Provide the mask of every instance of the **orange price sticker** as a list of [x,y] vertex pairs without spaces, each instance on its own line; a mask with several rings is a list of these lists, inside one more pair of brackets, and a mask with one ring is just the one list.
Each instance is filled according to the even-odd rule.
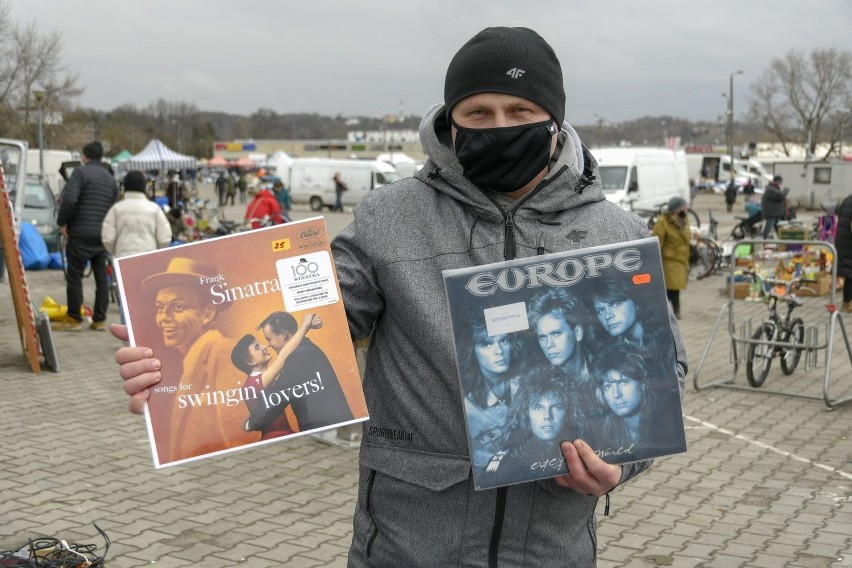
[[651,275],[647,273],[642,274],[637,274],[632,277],[632,282],[633,280],[634,285],[647,284],[651,282]]
[[277,240],[271,242],[273,252],[277,252],[289,250],[291,249],[291,244],[289,238],[286,238]]

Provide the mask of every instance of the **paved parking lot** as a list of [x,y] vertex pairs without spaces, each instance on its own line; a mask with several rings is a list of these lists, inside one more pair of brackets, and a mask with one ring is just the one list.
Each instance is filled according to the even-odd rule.
[[[153,471],[143,418],[129,414],[113,357],[117,344],[108,334],[85,330],[75,334],[54,334],[62,371],[33,375],[21,353],[8,285],[0,285],[0,432],[0,549],[18,548],[30,537],[49,535],[76,542],[101,543],[91,522],[97,522],[110,536],[109,566],[284,566],[296,568],[345,566],[357,480],[357,451],[304,438],[178,467]],[[609,517],[599,508],[599,567],[852,567],[852,405],[828,410],[823,401],[767,394],[765,389],[821,397],[825,370],[822,350],[816,369],[803,368],[784,378],[775,366],[763,389],[694,389],[692,377],[723,304],[723,274],[691,283],[682,296],[682,328],[692,365],[684,408],[688,453],[659,460],[651,470],[613,492]],[[727,378],[734,373],[725,321],[709,348],[699,379],[704,383]],[[832,393],[836,398],[852,396],[852,369],[841,338],[836,337],[832,362]],[[30,293],[38,305],[47,294],[64,303],[62,272],[29,272]],[[811,298],[801,310],[802,317],[825,337],[826,298]],[[725,214],[721,196],[700,196],[695,205],[703,218],[711,207],[728,231],[733,215]],[[736,324],[763,316],[763,304],[734,303]],[[334,215],[331,226],[342,225],[350,215]],[[93,280],[85,282],[88,302],[93,298]],[[742,365],[733,384],[746,385]],[[109,320],[119,319],[113,304]]]

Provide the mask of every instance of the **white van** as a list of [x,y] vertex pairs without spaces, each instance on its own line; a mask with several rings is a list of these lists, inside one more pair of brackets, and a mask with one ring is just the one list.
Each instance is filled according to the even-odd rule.
[[357,204],[364,195],[371,190],[398,180],[399,176],[394,167],[387,163],[373,160],[341,160],[310,158],[296,158],[290,165],[288,178],[291,198],[294,204],[308,203],[313,211],[319,211],[326,207],[331,208],[335,202],[335,184],[332,178],[336,172],[340,173],[343,181],[349,189],[342,194],[343,206]]
[[607,199],[619,205],[624,209],[641,213],[652,213],[673,197],[681,197],[690,202],[687,167],[685,154],[667,149],[647,148],[605,148],[590,150],[599,165],[602,188]]
[[[49,149],[44,149],[42,154],[44,162],[44,178],[50,188],[53,192],[54,196],[58,196],[64,188],[66,182],[62,177],[60,173],[60,168],[63,163],[80,160],[80,153],[65,150]],[[28,173],[32,175],[39,175],[40,171],[40,154],[39,150],[30,148],[27,153]]]

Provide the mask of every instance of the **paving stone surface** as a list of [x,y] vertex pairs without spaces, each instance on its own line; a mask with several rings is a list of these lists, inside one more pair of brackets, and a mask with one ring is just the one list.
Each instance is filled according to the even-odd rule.
[[[91,523],[95,522],[110,535],[109,567],[155,566],[228,566],[345,567],[357,481],[357,451],[334,446],[309,437],[158,471],[153,470],[144,420],[129,413],[113,356],[118,344],[107,334],[87,330],[54,335],[62,370],[33,375],[22,354],[8,284],[0,284],[0,442],[0,549],[16,549],[34,537],[53,536],[80,543],[102,543]],[[599,567],[852,567],[852,404],[829,410],[822,400],[826,364],[824,348],[787,378],[775,365],[761,390],[747,387],[742,361],[734,373],[723,274],[691,282],[682,296],[682,332],[688,348],[690,367],[684,410],[689,452],[659,460],[652,469],[613,492],[609,517],[599,505]],[[832,347],[830,392],[834,399],[852,396],[852,366],[838,327]],[[31,298],[37,305],[48,295],[64,304],[65,292],[61,271],[28,272]],[[827,297],[808,298],[799,313],[824,343],[828,333]],[[699,196],[695,205],[704,220],[711,207],[720,223],[720,236],[730,229],[734,215],[725,213],[721,196]],[[763,304],[734,303],[731,326],[736,332],[755,323],[766,313]],[[737,388],[694,388],[696,373],[700,385],[731,379]],[[85,280],[86,302],[93,301],[93,280]],[[110,305],[109,321],[118,320],[117,306]],[[332,222],[342,226],[349,214],[336,216]]]

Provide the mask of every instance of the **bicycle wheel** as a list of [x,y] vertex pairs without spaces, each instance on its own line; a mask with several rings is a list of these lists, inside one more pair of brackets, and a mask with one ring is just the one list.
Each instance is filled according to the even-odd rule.
[[[760,344],[750,343],[748,348],[746,360],[746,375],[748,382],[751,386],[756,388],[761,386],[764,382],[768,374],[774,353],[774,348],[770,346]],[[772,327],[768,324],[764,324],[754,332],[751,339],[754,340],[766,340],[768,341],[772,339]]]
[[714,243],[706,239],[699,238],[695,246],[695,254],[691,255],[690,270],[689,275],[690,279],[702,279],[712,273],[716,267],[717,261],[717,248]]
[[731,238],[735,240],[743,240],[746,235],[746,231],[743,225],[743,223],[739,223],[732,229],[731,234]]
[[803,350],[805,329],[803,322],[799,317],[792,320],[789,334],[785,334],[781,341],[789,342],[791,346],[783,349],[780,361],[782,372],[786,375],[793,373],[799,363]]
[[690,219],[689,223],[690,225],[700,229],[701,225],[700,219],[697,213],[693,209],[689,208],[687,210],[687,214]]

